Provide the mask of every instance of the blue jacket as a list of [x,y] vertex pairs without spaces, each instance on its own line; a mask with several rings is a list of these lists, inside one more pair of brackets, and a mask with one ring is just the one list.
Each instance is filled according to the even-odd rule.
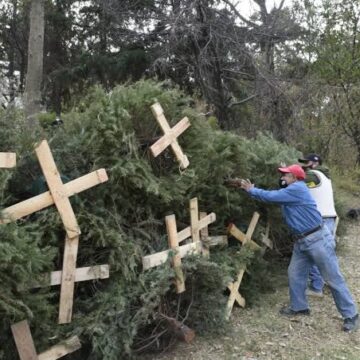
[[304,181],[296,181],[296,182],[283,189],[269,191],[260,189],[254,187],[247,192],[254,198],[265,202],[269,202],[281,205],[282,213],[285,221],[293,234],[299,234],[313,229],[322,224],[322,218],[320,213],[317,209],[315,201],[312,197]]

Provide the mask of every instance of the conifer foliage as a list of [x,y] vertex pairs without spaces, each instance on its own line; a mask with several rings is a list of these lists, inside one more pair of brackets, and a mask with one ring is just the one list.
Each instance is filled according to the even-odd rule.
[[[72,179],[99,168],[105,167],[109,176],[108,182],[71,199],[81,230],[77,267],[109,263],[110,267],[110,279],[76,284],[73,320],[71,324],[59,326],[56,322],[60,287],[29,289],[29,282],[42,274],[61,269],[64,234],[57,210],[51,207],[15,223],[0,225],[0,344],[0,358],[15,359],[16,353],[10,330],[10,324],[25,318],[29,319],[35,343],[39,352],[71,334],[79,335],[83,348],[67,357],[75,359],[113,359],[129,357],[145,351],[162,349],[172,344],[174,340],[168,320],[175,318],[199,332],[220,331],[225,327],[226,285],[244,264],[251,270],[244,283],[244,289],[250,289],[245,285],[253,280],[252,292],[260,286],[256,271],[263,271],[265,264],[260,261],[250,262],[256,256],[250,251],[239,254],[239,244],[229,248],[212,249],[210,259],[191,257],[183,259],[183,267],[186,278],[186,293],[177,296],[171,281],[174,275],[168,264],[143,272],[141,262],[142,256],[168,248],[164,221],[165,215],[176,214],[179,231],[190,224],[189,201],[192,197],[198,197],[200,210],[217,213],[217,222],[209,227],[212,234],[224,234],[227,222],[232,221],[241,226],[248,224],[254,210],[259,210],[259,206],[241,191],[227,188],[224,183],[227,178],[237,176],[251,179],[261,186],[277,187],[276,168],[281,161],[290,162],[297,158],[297,151],[278,143],[269,136],[261,135],[251,140],[216,129],[192,108],[194,101],[175,89],[150,81],[141,81],[130,86],[120,86],[108,92],[96,87],[63,116],[64,125],[43,129],[62,176]],[[0,134],[0,143],[9,151],[16,151],[19,159],[16,169],[0,172],[0,195],[2,208],[34,195],[34,183],[41,181],[41,172],[26,134],[21,131],[21,115],[1,112],[1,126],[6,130]],[[154,160],[148,147],[162,134],[150,110],[150,106],[157,101],[161,104],[172,127],[184,116],[189,116],[191,126],[178,140],[190,161],[190,167],[181,171],[170,149]],[[278,213],[262,207],[262,228],[268,217],[278,222]]]

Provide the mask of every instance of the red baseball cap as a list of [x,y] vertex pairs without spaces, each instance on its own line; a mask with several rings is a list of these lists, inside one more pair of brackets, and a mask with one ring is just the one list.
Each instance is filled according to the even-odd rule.
[[282,167],[278,168],[278,171],[282,173],[292,173],[296,178],[300,180],[304,180],[305,178],[305,173],[301,166],[296,164],[285,167]]

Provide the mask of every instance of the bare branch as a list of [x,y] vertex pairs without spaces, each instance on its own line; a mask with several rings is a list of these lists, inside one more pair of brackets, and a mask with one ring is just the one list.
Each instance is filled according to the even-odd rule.
[[240,105],[256,97],[257,95],[258,97],[258,94],[254,94],[246,98],[236,102],[231,103],[229,106],[229,108],[232,108],[234,106]]

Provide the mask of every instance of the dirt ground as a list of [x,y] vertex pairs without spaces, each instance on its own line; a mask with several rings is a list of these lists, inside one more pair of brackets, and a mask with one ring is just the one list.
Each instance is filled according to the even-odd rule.
[[[360,360],[360,329],[357,333],[349,334],[345,333],[341,330],[342,320],[336,309],[329,290],[325,289],[325,296],[320,299],[310,298],[311,316],[290,319],[279,316],[278,312],[281,306],[288,303],[288,294],[286,270],[282,269],[280,273],[274,272],[272,285],[277,289],[275,293],[263,295],[255,306],[243,309],[238,307],[234,308],[231,319],[232,330],[225,336],[219,337],[198,337],[190,344],[179,343],[171,352],[153,357],[153,359],[170,360],[232,359],[251,360],[285,359],[298,360],[325,359]],[[358,304],[360,304],[360,289],[359,285],[360,271],[360,223],[348,223],[346,235],[339,239],[338,254],[341,268],[351,290]]]

